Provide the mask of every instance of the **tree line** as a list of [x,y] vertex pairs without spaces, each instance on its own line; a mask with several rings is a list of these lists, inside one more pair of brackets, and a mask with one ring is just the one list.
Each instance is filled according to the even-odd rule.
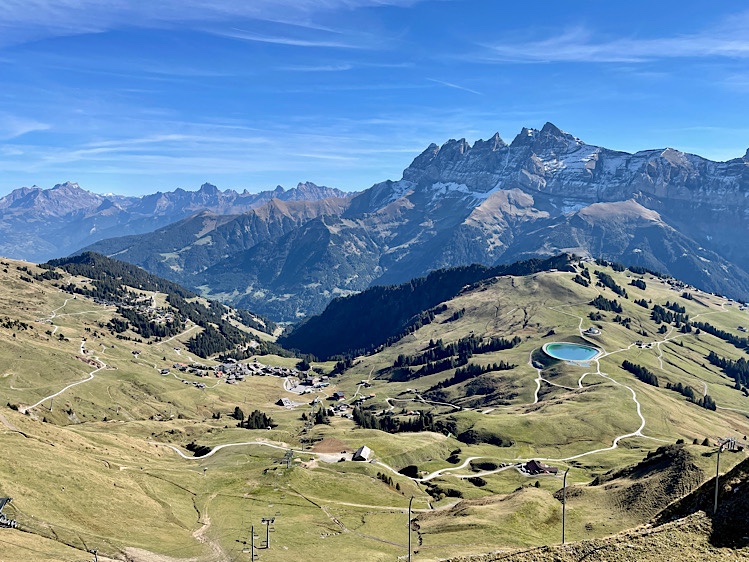
[[682,305],[675,301],[673,303],[667,300],[664,306],[668,309],[674,312],[684,314],[686,313],[686,308]]
[[470,364],[465,367],[456,369],[453,376],[440,382],[428,389],[428,392],[434,391],[456,385],[481,375],[488,372],[510,370],[518,365],[508,363],[504,361],[486,365]]
[[[707,394],[698,397],[694,390],[691,386],[682,384],[681,382],[673,383],[667,382],[665,389],[677,392],[686,397],[688,401],[704,408],[715,411],[717,407],[714,400]],[[625,359],[622,363],[622,368],[633,374],[641,381],[656,387],[659,387],[658,377],[651,371],[645,367],[631,362]]]
[[441,338],[436,341],[430,340],[428,347],[424,352],[413,356],[400,354],[394,363],[393,367],[415,366],[424,364],[453,356],[459,356],[464,355],[469,357],[475,354],[481,354],[510,349],[521,343],[521,339],[518,335],[510,339],[494,336],[486,340],[475,335],[471,335],[446,345]]
[[633,374],[639,380],[653,386],[657,387],[659,386],[658,377],[651,371],[645,367],[631,362],[625,359],[622,363],[622,368]]
[[743,357],[735,361],[730,359],[721,357],[711,350],[708,355],[707,358],[709,362],[723,370],[725,374],[731,378],[737,383],[743,386],[749,385],[749,362]]
[[6,316],[0,319],[0,327],[7,329],[11,329],[24,330],[33,329],[33,326],[22,321],[16,319],[12,319]]
[[678,327],[681,323],[685,323],[689,322],[689,315],[685,313],[685,308],[676,306],[682,311],[676,312],[657,304],[654,304],[651,313],[651,319],[658,324],[664,323],[668,324],[675,322]]
[[118,306],[117,311],[125,320],[127,325],[144,338],[156,337],[161,338],[170,337],[178,334],[184,330],[184,323],[180,317],[176,316],[171,321],[159,323],[153,320],[148,316],[131,307]]
[[721,339],[729,343],[738,349],[747,349],[749,346],[749,340],[745,337],[741,337],[715,327],[708,323],[704,322],[694,322],[693,326],[698,329]]
[[369,352],[378,348],[400,334],[413,318],[454,297],[467,287],[493,279],[501,275],[527,275],[552,269],[575,272],[571,265],[571,256],[564,254],[546,259],[533,259],[513,264],[490,267],[475,265],[433,271],[429,275],[399,285],[383,287],[372,287],[358,294],[334,299],[322,314],[310,318],[280,339],[279,343],[290,349],[298,349],[305,353],[311,353],[322,359],[338,356],[349,356],[358,350]]
[[237,427],[248,429],[266,429],[276,427],[277,424],[274,423],[272,418],[263,412],[255,410],[244,418],[244,414],[240,408],[236,407],[232,417],[239,420]]
[[655,277],[660,278],[670,278],[670,276],[666,275],[654,270],[641,266],[634,266],[630,265],[627,269],[636,274],[642,275],[649,274]]
[[587,279],[578,274],[577,274],[573,277],[573,281],[579,284],[584,287],[588,287],[590,283]]
[[597,285],[607,287],[613,291],[616,294],[626,299],[628,298],[626,290],[616,283],[614,279],[607,273],[596,270],[594,273],[597,277],[598,281]]
[[621,304],[616,300],[610,300],[606,298],[601,295],[597,295],[589,304],[595,307],[600,310],[604,311],[621,313],[623,310]]
[[667,383],[666,388],[673,391],[678,392],[687,398],[688,401],[704,408],[714,411],[718,408],[715,402],[709,394],[699,397],[696,396],[694,389],[690,386],[684,385],[680,382],[674,383],[676,384]]
[[[471,357],[475,354],[483,354],[512,348],[523,341],[517,336],[509,339],[498,337],[492,337],[485,341],[480,337],[472,335],[446,345],[440,338],[435,342],[431,339],[426,351],[414,356],[399,354],[390,372],[389,377],[391,381],[407,381],[467,365]],[[410,367],[422,365],[419,369],[414,371]]]
[[433,431],[437,430],[432,412],[424,412],[417,416],[410,417],[407,419],[400,419],[391,413],[389,413],[379,417],[365,411],[360,407],[356,407],[353,412],[353,419],[356,424],[365,429],[375,429],[391,433],[410,432]]

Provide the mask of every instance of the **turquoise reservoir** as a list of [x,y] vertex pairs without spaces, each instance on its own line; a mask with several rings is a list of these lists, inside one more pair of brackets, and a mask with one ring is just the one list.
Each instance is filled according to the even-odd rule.
[[543,346],[543,351],[548,355],[553,358],[566,361],[589,361],[597,357],[602,351],[592,346],[570,343],[548,343]]

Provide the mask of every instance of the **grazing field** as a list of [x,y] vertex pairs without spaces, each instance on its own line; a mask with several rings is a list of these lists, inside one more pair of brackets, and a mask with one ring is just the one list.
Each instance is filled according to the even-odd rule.
[[[326,384],[299,386],[298,358],[264,355],[241,360],[270,370],[231,384],[212,368],[225,363],[216,356],[201,359],[188,351],[186,341],[203,329],[189,322],[176,337],[144,339],[129,331],[116,334],[107,327],[117,309],[62,291],[49,280],[21,280],[40,268],[6,260],[0,281],[0,496],[14,497],[2,512],[19,523],[19,530],[2,530],[3,560],[85,560],[93,548],[103,557],[146,562],[248,560],[253,525],[256,548],[266,545],[263,518],[272,518],[269,548],[259,548],[260,560],[331,559],[394,560],[407,554],[409,505],[412,499],[414,559],[424,561],[557,543],[560,537],[562,472],[568,470],[567,540],[594,540],[643,524],[672,501],[696,488],[714,472],[717,441],[728,436],[744,447],[749,430],[749,399],[744,388],[707,360],[710,350],[733,361],[746,356],[745,348],[690,326],[697,320],[741,339],[749,314],[738,304],[667,279],[591,263],[575,265],[594,280],[587,288],[573,281],[574,273],[558,271],[523,277],[500,277],[463,291],[421,328],[334,375],[335,362],[311,363]],[[462,366],[488,367],[460,379],[454,366],[419,376],[423,364],[396,368],[398,359],[471,338],[520,338],[511,348],[473,353]],[[556,361],[540,352],[548,342],[586,342],[603,350],[602,356],[582,365]],[[375,420],[430,421],[424,431],[389,432],[358,426],[351,417],[356,405]],[[659,322],[651,317],[654,304],[684,306],[688,322]],[[272,418],[271,426],[249,430],[236,425],[256,410]],[[629,293],[627,299],[596,283],[596,270],[607,274]],[[558,469],[557,474],[530,474],[520,468],[533,458]],[[621,366],[625,359],[657,376],[657,388]],[[723,451],[720,470],[727,470],[746,457],[744,451]],[[622,312],[603,311],[590,304],[599,295],[619,303]],[[365,444],[373,452],[368,462],[353,462],[352,453]],[[694,401],[666,385],[692,388]],[[204,364],[203,377],[179,365]],[[716,403],[714,411],[697,403],[707,395]],[[645,290],[628,284],[636,278],[648,284]],[[584,332],[593,326],[600,332],[593,337]],[[633,302],[644,298],[649,308]]]

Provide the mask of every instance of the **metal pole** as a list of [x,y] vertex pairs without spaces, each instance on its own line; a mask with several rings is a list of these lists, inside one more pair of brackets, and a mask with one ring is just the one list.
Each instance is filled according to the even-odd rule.
[[714,508],[714,514],[717,513],[718,503],[719,481],[719,470],[720,454],[726,442],[720,444],[718,451],[716,466],[716,480],[715,485]]
[[414,497],[412,495],[409,501],[408,512],[408,562],[411,562],[412,553],[411,536],[411,514],[412,504]]
[[251,560],[254,561],[255,559],[255,549],[254,542],[255,538],[254,531],[254,525],[252,525],[251,528]]
[[566,543],[565,542],[565,535],[566,513],[566,482],[568,473],[570,469],[568,467],[564,473],[563,484],[563,496],[562,501],[563,505],[562,520],[562,544]]
[[263,518],[262,517],[261,522],[266,525],[266,544],[264,548],[269,549],[270,546],[269,537],[270,524],[274,523],[275,519],[275,517],[270,517],[272,518]]

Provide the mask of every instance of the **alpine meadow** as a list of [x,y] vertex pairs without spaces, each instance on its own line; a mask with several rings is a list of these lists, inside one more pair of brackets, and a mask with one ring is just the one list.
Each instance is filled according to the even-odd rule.
[[536,3],[533,7],[478,0],[281,0],[178,2],[30,0],[0,6],[0,562],[286,562],[290,560],[401,562],[737,562],[749,559],[749,115],[746,110],[749,12],[741,2]]

